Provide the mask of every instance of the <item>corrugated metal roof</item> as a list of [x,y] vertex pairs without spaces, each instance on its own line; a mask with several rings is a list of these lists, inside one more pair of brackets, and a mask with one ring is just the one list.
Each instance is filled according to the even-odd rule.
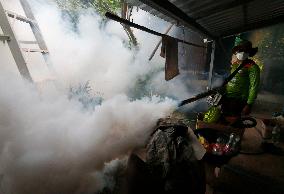
[[[180,23],[188,23],[190,27],[190,23],[196,23],[201,25],[201,28],[196,27],[200,31],[212,37],[223,37],[271,25],[284,22],[284,0],[169,0],[172,4],[183,12],[189,17],[184,20]],[[162,6],[168,1],[160,0],[162,1],[152,0],[129,0],[129,2],[140,7],[142,9],[167,21],[176,23],[177,18],[181,18],[181,14],[179,11],[178,13],[166,6]],[[169,9],[171,14],[167,14]],[[145,3],[144,5],[141,1]]]

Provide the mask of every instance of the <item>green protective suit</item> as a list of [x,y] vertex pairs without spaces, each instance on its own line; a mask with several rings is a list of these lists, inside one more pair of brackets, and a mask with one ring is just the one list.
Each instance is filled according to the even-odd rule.
[[[253,104],[257,96],[258,91],[260,82],[260,70],[259,66],[254,63],[254,61],[250,60],[245,60],[245,65],[227,85],[226,88],[226,96],[230,98],[235,98],[246,101],[249,105]],[[231,69],[231,73],[240,65],[238,64],[232,64]]]

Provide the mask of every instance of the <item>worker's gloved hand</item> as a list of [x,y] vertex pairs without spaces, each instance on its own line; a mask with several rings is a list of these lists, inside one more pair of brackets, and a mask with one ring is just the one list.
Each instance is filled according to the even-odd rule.
[[242,111],[242,114],[245,115],[249,115],[251,112],[251,105],[247,104],[246,104]]

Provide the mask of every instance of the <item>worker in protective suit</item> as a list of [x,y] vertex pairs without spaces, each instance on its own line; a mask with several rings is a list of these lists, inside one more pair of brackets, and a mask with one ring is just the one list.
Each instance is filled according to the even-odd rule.
[[[233,53],[231,63],[231,73],[234,72],[242,63],[242,67],[233,78],[233,79],[228,82],[223,89],[222,94],[222,98],[218,106],[211,106],[207,112],[204,115],[203,121],[210,123],[214,123],[218,121],[221,115],[228,121],[232,123],[243,114],[244,115],[248,115],[251,111],[252,106],[257,96],[258,91],[260,82],[260,69],[258,65],[251,59],[248,57],[253,57],[257,52],[258,48],[253,48],[251,41],[241,39],[237,36],[232,52]],[[219,107],[221,104],[221,110]],[[230,117],[231,121],[228,120]]]
[[252,60],[248,58],[253,57],[257,52],[258,48],[253,48],[250,41],[237,38],[234,46],[232,50],[233,54],[231,63],[231,72],[237,69],[238,66],[243,63],[244,66],[226,86],[224,96],[222,100],[222,111],[224,115],[233,116],[238,116],[241,114],[247,115],[251,112],[251,108],[256,99],[259,87],[260,81],[260,67]]

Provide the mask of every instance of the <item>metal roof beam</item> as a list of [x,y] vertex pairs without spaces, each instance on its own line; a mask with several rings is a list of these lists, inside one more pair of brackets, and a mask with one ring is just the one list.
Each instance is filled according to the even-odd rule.
[[234,29],[230,30],[230,32],[223,34],[219,37],[226,37],[234,35],[241,33],[243,33],[251,30],[255,30],[257,29],[266,27],[271,26],[277,24],[283,23],[284,21],[284,16],[282,15],[279,16],[271,19],[259,22],[251,23],[248,25],[242,27],[238,27]]
[[215,39],[215,37],[202,26],[198,23],[192,18],[190,17],[180,9],[173,4],[167,0],[140,0],[140,1],[149,6],[157,10],[165,15],[170,17],[178,21],[183,24],[183,25],[208,37],[212,39]]
[[248,11],[247,4],[243,4],[242,6],[243,14],[243,25],[246,26],[247,26],[248,22]]
[[226,3],[218,6],[211,6],[213,7],[207,10],[202,11],[198,13],[196,13],[196,16],[194,18],[197,20],[201,19],[220,12],[228,9],[236,7],[242,5],[247,4],[252,1],[254,0],[234,0],[236,1]]

